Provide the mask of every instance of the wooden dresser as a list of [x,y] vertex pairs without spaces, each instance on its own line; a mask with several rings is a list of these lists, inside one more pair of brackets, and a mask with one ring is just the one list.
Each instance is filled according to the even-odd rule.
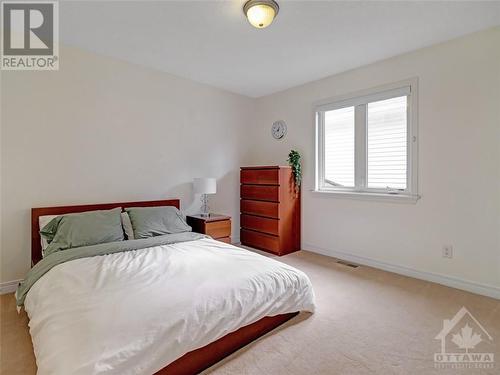
[[211,213],[208,217],[197,215],[188,215],[186,218],[187,224],[191,226],[193,231],[199,233],[206,234],[217,240],[228,243],[231,243],[231,217],[226,215],[215,214]]
[[267,251],[281,256],[292,252],[300,250],[300,192],[296,192],[294,179],[291,167],[285,166],[261,166],[257,167],[242,167],[240,174],[240,193],[241,199],[240,203],[241,221],[240,240],[243,245]]

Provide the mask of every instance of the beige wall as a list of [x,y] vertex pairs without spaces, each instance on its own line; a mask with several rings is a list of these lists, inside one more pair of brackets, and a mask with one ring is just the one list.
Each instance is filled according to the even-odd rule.
[[[495,287],[500,297],[500,28],[490,30],[400,56],[258,99],[255,144],[260,152],[253,154],[253,163],[284,163],[288,151],[294,147],[303,153],[304,184],[302,207],[302,248],[388,268],[398,266],[396,270],[421,277],[420,272],[441,281],[449,277],[450,284],[460,286],[460,281],[469,281]],[[314,187],[314,138],[313,103],[322,99],[350,93],[407,79],[413,77],[419,78],[419,189],[422,199],[416,204],[387,203],[339,198],[310,192]],[[284,119],[288,125],[288,134],[284,141],[274,141],[270,134],[270,124],[277,119]],[[442,247],[446,243],[454,246],[454,259],[442,259]]]
[[239,167],[244,156],[249,150],[246,134],[254,103],[251,99],[134,65],[95,55],[71,48],[62,48],[60,70],[52,72],[2,72],[1,131],[2,204],[1,271],[0,283],[23,278],[30,265],[30,208],[39,206],[155,199],[170,197],[181,197],[183,210],[196,210],[199,200],[193,201],[190,183],[194,177],[213,176],[218,178],[218,192],[211,204],[218,211],[234,216],[233,235],[239,237]]

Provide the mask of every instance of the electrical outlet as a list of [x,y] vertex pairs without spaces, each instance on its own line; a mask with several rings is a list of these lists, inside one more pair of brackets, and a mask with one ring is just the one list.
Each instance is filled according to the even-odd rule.
[[445,258],[453,258],[453,247],[450,245],[444,245],[442,249],[442,256]]

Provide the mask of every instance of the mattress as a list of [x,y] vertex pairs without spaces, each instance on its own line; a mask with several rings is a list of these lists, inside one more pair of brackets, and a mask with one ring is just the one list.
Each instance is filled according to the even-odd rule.
[[194,240],[72,260],[53,267],[32,285],[25,298],[24,305],[30,319],[29,325],[39,374],[152,374],[184,355],[264,317],[299,311],[313,312],[315,307],[312,285],[306,274],[288,265],[246,250],[208,238]]

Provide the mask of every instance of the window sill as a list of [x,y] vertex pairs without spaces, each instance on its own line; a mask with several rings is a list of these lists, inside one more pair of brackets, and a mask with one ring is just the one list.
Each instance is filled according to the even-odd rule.
[[419,195],[397,194],[380,193],[370,192],[345,191],[337,190],[311,190],[312,194],[319,195],[328,196],[334,198],[342,198],[349,199],[366,200],[386,202],[406,203],[415,204],[420,197]]

